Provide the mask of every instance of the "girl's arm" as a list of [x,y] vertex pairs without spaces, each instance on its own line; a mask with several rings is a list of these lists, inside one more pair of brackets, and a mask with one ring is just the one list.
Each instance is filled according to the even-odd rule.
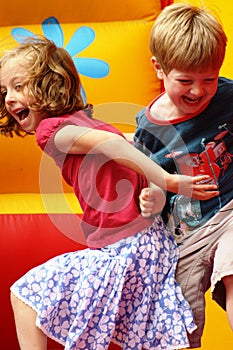
[[152,215],[161,213],[164,207],[166,201],[166,197],[164,191],[159,187],[151,183],[149,188],[143,188],[140,194],[139,199],[139,203],[141,211],[141,215],[145,218],[147,218],[151,216]]
[[137,149],[121,136],[107,131],[99,130],[71,125],[67,125],[56,133],[54,141],[57,148],[63,152],[73,154],[97,154],[102,153],[111,159],[127,167],[141,175],[143,175],[147,178],[148,182],[152,182],[163,189],[171,192],[178,193],[201,200],[206,200],[218,195],[217,186],[215,185],[200,184],[201,181],[209,178],[209,176],[200,176],[194,177],[182,175],[169,174],[162,168]]

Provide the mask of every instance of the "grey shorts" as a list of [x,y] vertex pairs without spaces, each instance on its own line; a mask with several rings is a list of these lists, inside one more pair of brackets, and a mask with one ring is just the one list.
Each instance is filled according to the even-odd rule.
[[180,251],[180,256],[177,268],[176,278],[182,289],[184,295],[190,304],[194,314],[196,323],[198,327],[189,337],[190,347],[195,348],[201,346],[201,339],[203,332],[205,320],[205,293],[211,286],[212,298],[225,310],[226,299],[225,296],[225,288],[221,279],[225,276],[233,274],[233,201],[231,201],[212,218],[183,242],[179,245]]

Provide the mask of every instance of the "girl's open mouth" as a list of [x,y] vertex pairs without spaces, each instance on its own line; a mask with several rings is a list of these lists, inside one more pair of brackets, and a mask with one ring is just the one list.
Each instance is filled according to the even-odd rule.
[[19,112],[17,114],[20,120],[21,121],[25,119],[25,117],[26,119],[29,113],[29,109],[25,109],[23,110],[22,110]]

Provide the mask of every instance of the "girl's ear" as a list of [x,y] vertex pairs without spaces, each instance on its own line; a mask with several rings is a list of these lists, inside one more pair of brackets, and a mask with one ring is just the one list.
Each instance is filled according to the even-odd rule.
[[157,74],[158,79],[163,80],[164,76],[164,73],[160,64],[157,60],[155,56],[152,56],[151,61],[155,70]]

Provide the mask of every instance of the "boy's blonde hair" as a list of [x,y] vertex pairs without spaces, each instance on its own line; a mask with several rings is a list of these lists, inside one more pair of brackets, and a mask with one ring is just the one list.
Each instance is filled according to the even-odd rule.
[[155,21],[151,31],[150,42],[150,47],[152,54],[157,60],[166,75],[173,69],[184,71],[203,71],[207,69],[220,69],[224,59],[227,41],[227,37],[219,20],[206,9],[203,7],[198,7],[187,4],[179,4],[177,3],[164,8]]
[[[27,39],[16,47],[4,54],[0,61],[0,69],[5,62],[10,59],[15,58],[19,59],[24,58],[19,62],[29,72],[23,84],[28,88],[30,100],[32,101],[29,107],[35,111],[41,113],[47,117],[51,117],[60,116],[81,109],[85,107],[82,100],[80,91],[81,87],[79,76],[73,61],[69,54],[64,48],[58,47],[51,41],[44,37],[36,37]],[[0,117],[1,121],[0,128],[0,133],[9,136],[13,136],[13,132],[20,136],[25,134],[13,117],[6,111],[4,96],[0,95]]]

